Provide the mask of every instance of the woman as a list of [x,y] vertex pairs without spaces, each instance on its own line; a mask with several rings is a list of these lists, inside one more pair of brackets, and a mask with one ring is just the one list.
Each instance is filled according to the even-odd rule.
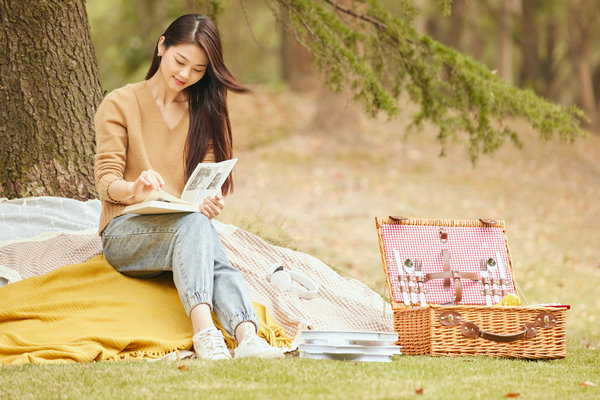
[[[198,213],[181,213],[148,215],[122,214],[125,206],[143,201],[151,191],[162,189],[179,197],[189,176],[199,162],[223,161],[232,157],[232,137],[226,101],[226,90],[243,93],[249,90],[238,83],[224,64],[219,32],[213,21],[201,15],[184,15],[173,22],[158,40],[151,66],[144,81],[127,85],[108,94],[99,107],[95,118],[97,149],[95,168],[96,185],[103,204],[99,227],[105,256],[112,266],[123,274],[136,277],[149,277],[172,270],[174,282],[185,310],[192,322],[194,349],[198,357],[212,360],[232,358],[221,333],[213,324],[211,314],[213,309],[225,328],[238,342],[234,357],[282,358],[284,353],[257,336],[258,321],[243,275],[228,262],[222,243],[209,220],[219,215],[224,206],[223,195],[218,195],[203,202]],[[234,187],[230,176],[223,186],[222,193],[227,194]]]

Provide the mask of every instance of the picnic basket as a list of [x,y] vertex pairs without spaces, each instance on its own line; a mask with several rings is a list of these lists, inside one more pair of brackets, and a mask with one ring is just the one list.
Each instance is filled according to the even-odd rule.
[[[507,242],[504,222],[490,219],[467,220],[417,219],[398,217],[375,217],[384,272],[394,315],[394,327],[404,355],[460,356],[483,355],[530,359],[552,359],[566,357],[566,307],[546,306],[507,306],[490,304],[490,298],[498,300],[504,295],[517,292],[518,286],[515,281],[511,257]],[[496,260],[501,267],[501,278],[487,274],[486,260],[494,265]],[[411,274],[414,270],[413,261],[418,265],[418,272]]]

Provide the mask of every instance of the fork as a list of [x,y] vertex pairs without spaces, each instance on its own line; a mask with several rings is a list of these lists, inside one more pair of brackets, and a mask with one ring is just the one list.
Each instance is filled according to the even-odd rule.
[[480,261],[480,274],[483,279],[482,280],[482,284],[484,292],[486,304],[487,306],[491,306],[492,302],[489,290],[489,284],[483,280],[487,280],[489,276],[486,262],[483,258]]
[[500,289],[497,283],[496,277],[495,276],[498,269],[498,267],[497,263],[495,259],[490,257],[487,261],[487,268],[491,275],[492,287],[494,298],[495,304],[501,302],[502,298],[502,296],[498,293],[500,293]]

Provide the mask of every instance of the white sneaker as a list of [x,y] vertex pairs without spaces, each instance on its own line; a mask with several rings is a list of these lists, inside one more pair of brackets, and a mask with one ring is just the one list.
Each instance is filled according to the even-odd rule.
[[243,341],[238,346],[234,351],[236,358],[253,357],[269,359],[284,358],[284,354],[283,349],[270,346],[266,340],[254,334],[247,334]]
[[193,346],[197,357],[203,359],[215,360],[228,359],[232,358],[231,354],[225,343],[223,335],[221,331],[214,327],[209,327],[197,333],[193,336]]

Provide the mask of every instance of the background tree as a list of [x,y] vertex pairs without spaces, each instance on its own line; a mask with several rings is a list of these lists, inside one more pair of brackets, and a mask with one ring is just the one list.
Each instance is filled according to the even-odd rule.
[[[444,144],[448,138],[461,139],[467,147],[473,160],[481,154],[494,152],[508,138],[518,144],[520,135],[504,122],[510,117],[523,117],[536,128],[544,139],[556,134],[563,139],[571,139],[581,133],[580,124],[585,115],[575,107],[564,108],[547,102],[528,91],[523,91],[509,85],[483,65],[466,56],[419,33],[412,24],[416,12],[411,1],[401,1],[401,11],[394,16],[374,0],[355,0],[349,8],[335,0],[266,0],[281,20],[287,20],[302,42],[312,53],[318,66],[328,78],[329,83],[336,91],[349,86],[371,115],[383,112],[392,117],[398,112],[396,98],[402,93],[408,93],[412,101],[420,105],[420,112],[415,115],[414,122],[418,125],[426,121],[433,123],[439,130],[439,137],[444,152]],[[449,1],[441,2],[443,11],[449,12]],[[352,20],[351,28],[343,19],[348,17]]]
[[[420,6],[423,16],[422,31],[445,44],[473,57],[503,77],[508,73],[521,88],[531,89],[544,98],[563,105],[575,104],[585,111],[589,119],[586,128],[600,133],[600,121],[596,115],[600,109],[600,47],[592,45],[600,35],[597,24],[593,22],[599,18],[600,0],[577,0],[570,2],[559,0],[487,0],[483,1],[465,0],[454,0],[452,4],[452,14],[447,18],[440,18],[439,13],[430,6]],[[509,50],[513,54],[509,63],[504,55]],[[459,37],[472,37],[472,40],[455,40]],[[486,42],[486,48],[482,52],[481,41]],[[468,14],[470,18],[460,18]]]
[[600,35],[600,30],[597,25],[600,14],[600,1],[594,0],[574,0],[569,2],[570,8],[569,34],[570,44],[574,66],[579,85],[579,101],[582,107],[590,118],[593,127],[600,127],[600,105],[594,91],[594,87],[593,76],[594,72],[592,47],[594,39]]
[[[259,3],[239,1],[246,10],[243,17],[252,28],[256,14],[248,15],[265,5],[309,51],[331,87],[336,90],[345,90],[362,103],[370,116],[382,113],[394,118],[398,112],[398,97],[405,93],[421,108],[414,118],[415,126],[428,121],[438,128],[443,153],[446,140],[453,138],[463,142],[474,160],[481,154],[494,152],[508,138],[519,144],[519,135],[508,122],[514,117],[523,118],[539,131],[543,139],[556,136],[570,140],[582,133],[581,125],[584,115],[579,109],[550,103],[528,90],[521,90],[509,85],[485,65],[417,31],[414,23],[420,0],[265,0]],[[0,55],[0,97],[6,106],[0,114],[1,138],[4,144],[0,159],[2,174],[0,196],[13,197],[44,194],[83,198],[94,196],[91,171],[94,151],[92,125],[94,110],[102,95],[83,0],[49,0],[44,2],[8,0],[0,0],[1,35],[6,51]],[[169,19],[186,11],[198,11],[218,16],[227,1],[209,0],[154,0],[145,2],[143,11],[136,2],[121,0],[89,0],[88,7],[105,11],[94,35],[96,39],[113,43],[97,53],[104,66],[106,59],[121,66],[110,70],[112,76],[124,69],[128,81],[135,81],[146,68],[148,35],[155,37],[165,28],[159,24],[166,14]],[[256,30],[254,26],[251,37],[269,43],[263,49],[258,67],[245,60],[232,63],[234,70],[241,65],[257,77],[273,74],[273,54],[280,54],[278,45],[265,35],[270,29]],[[477,12],[497,21],[497,2],[482,3]],[[439,1],[443,13],[450,14],[450,0]],[[126,82],[102,81],[108,91]],[[462,11],[463,19],[474,15],[473,9],[468,7]],[[514,26],[515,13],[511,13],[509,26]],[[235,43],[226,43],[225,49],[235,49]],[[484,57],[491,52],[487,45],[482,51]],[[232,21],[223,16],[223,21],[231,27]],[[247,53],[237,51],[239,58],[247,57]],[[469,41],[461,39],[461,46],[469,46]],[[239,27],[243,21],[237,18],[233,23]],[[129,23],[117,23],[124,17]]]

